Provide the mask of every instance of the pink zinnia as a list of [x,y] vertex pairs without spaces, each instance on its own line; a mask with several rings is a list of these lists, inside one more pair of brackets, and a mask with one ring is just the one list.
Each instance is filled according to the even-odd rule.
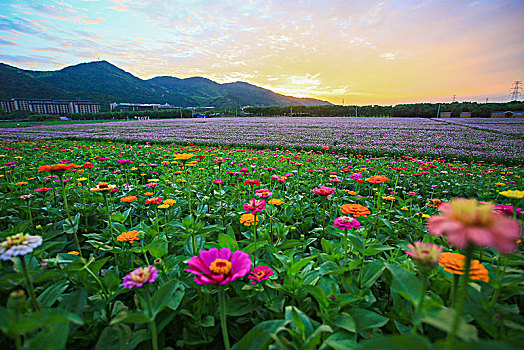
[[220,250],[216,248],[212,248],[208,250],[201,250],[198,256],[194,256],[188,261],[189,269],[184,270],[195,275],[194,281],[200,285],[223,285],[228,284],[239,278],[243,277],[250,272],[252,262],[248,253],[238,250],[232,253],[229,248],[221,248]]
[[270,197],[273,193],[274,192],[270,192],[269,189],[257,189],[255,192],[255,196],[261,197],[262,198],[266,198]]
[[430,243],[426,243],[418,241],[413,244],[408,244],[409,250],[405,253],[414,259],[414,260],[423,265],[434,265],[438,262],[440,255],[442,251],[442,247],[435,244]]
[[427,220],[427,227],[429,232],[435,236],[439,236],[445,234],[449,242],[453,245],[459,248],[466,248],[470,243],[475,245],[492,247],[503,253],[507,253],[511,252],[515,249],[517,240],[521,239],[521,228],[518,221],[493,211],[493,206],[490,204],[479,205],[476,199],[455,198],[450,202],[441,204],[438,208],[442,215],[434,215]]
[[[507,216],[513,216],[513,206],[511,205],[498,204],[493,206],[494,211],[499,212],[497,213],[503,214]],[[524,214],[520,208],[516,208],[515,211],[517,216],[519,217],[523,215],[524,215]]]
[[261,281],[269,279],[270,277],[274,275],[274,271],[270,268],[267,266],[258,265],[260,266],[257,266],[253,269],[248,277],[250,279],[254,281],[251,281],[251,284],[256,284],[256,282],[261,282]]
[[131,289],[135,287],[140,287],[147,283],[153,283],[158,276],[158,270],[153,266],[147,266],[145,267],[141,267],[136,269],[125,276],[122,282],[122,286],[125,288]]
[[362,178],[364,176],[360,173],[355,173],[351,175],[350,174],[349,179],[354,179],[354,180]]
[[361,226],[360,222],[356,219],[348,216],[342,216],[344,217],[339,217],[334,220],[333,227],[337,228],[340,230],[344,230],[359,229]]
[[327,186],[322,186],[319,188],[315,187],[313,190],[315,194],[323,196],[327,196],[335,192],[335,188],[325,187]]
[[266,201],[264,200],[257,200],[253,197],[248,203],[244,203],[243,208],[244,209],[246,213],[250,212],[253,214],[257,214],[255,213],[260,212],[265,209]]

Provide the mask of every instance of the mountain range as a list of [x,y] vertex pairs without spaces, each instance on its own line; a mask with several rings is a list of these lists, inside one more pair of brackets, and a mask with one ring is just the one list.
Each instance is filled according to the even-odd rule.
[[332,104],[328,102],[310,98],[299,98],[281,95],[269,90],[244,82],[239,82],[220,84],[202,77],[193,77],[184,79],[168,76],[161,76],[146,80],[141,79],[106,61],[98,61],[70,66],[54,71],[40,71],[24,70],[0,62],[0,99],[21,98],[88,100],[101,103],[101,110],[108,110],[110,102],[151,103],[167,103],[172,105],[185,107],[194,106],[213,106],[217,108],[228,108],[247,105],[256,106],[283,106],[300,105],[311,106]]

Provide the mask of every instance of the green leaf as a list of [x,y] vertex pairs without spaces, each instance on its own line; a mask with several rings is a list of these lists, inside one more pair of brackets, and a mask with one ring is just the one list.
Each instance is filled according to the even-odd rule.
[[288,276],[292,276],[296,275],[299,271],[301,269],[312,260],[316,257],[314,256],[310,256],[310,257],[300,260],[290,266],[287,272]]
[[221,247],[227,247],[231,249],[232,251],[237,250],[238,250],[238,244],[236,240],[230,236],[223,233],[219,233],[218,238],[218,242]]
[[323,350],[351,350],[356,349],[358,345],[354,338],[350,337],[347,333],[343,332],[337,332],[327,338],[320,349]]
[[358,350],[374,350],[378,349],[385,350],[403,350],[407,349],[428,350],[432,350],[433,348],[430,342],[426,338],[419,335],[413,334],[407,335],[383,336],[370,339],[359,344]]
[[105,328],[101,333],[95,346],[95,350],[118,350],[125,349],[131,338],[131,331],[130,327],[124,324],[115,324]]
[[161,258],[165,255],[167,254],[167,243],[163,242],[156,242],[149,244],[147,247],[147,251],[155,258]]
[[44,309],[33,313],[23,318],[11,327],[10,331],[14,333],[26,333],[31,331],[36,330],[45,326],[49,326],[57,323],[70,322],[80,325],[84,323],[80,317],[76,315],[60,309]]
[[370,256],[375,255],[384,251],[386,251],[394,249],[394,247],[388,246],[374,246],[376,247],[371,247],[364,249],[363,255]]
[[381,275],[386,267],[382,261],[374,261],[365,265],[362,274],[362,289],[367,289],[371,287]]
[[329,255],[333,254],[333,245],[329,241],[324,238],[322,238],[321,243],[322,248],[325,253]]
[[421,290],[421,282],[415,275],[408,271],[400,267],[390,264],[386,264],[387,268],[392,274],[391,289],[395,291],[412,303],[414,306],[419,298]]
[[356,325],[357,333],[368,329],[381,327],[385,325],[389,320],[389,319],[375,312],[365,309],[361,309],[357,308],[350,311],[351,315],[355,321]]
[[73,221],[71,225],[71,221],[70,223],[69,218],[66,218],[64,221],[63,228],[65,233],[72,234],[78,231],[78,228],[80,220],[80,213],[76,213],[78,214],[73,218],[72,219]]
[[[424,316],[421,318],[421,322],[429,324],[432,326],[449,333],[451,330],[455,317],[455,310],[444,307],[438,309],[433,309],[425,312]],[[477,329],[473,326],[468,324],[461,318],[459,325],[457,333],[457,337],[465,341],[469,341],[478,340]]]
[[175,280],[171,280],[160,287],[154,294],[152,298],[152,306],[153,318],[165,307],[172,303],[174,308],[176,309],[180,303],[182,297],[178,296],[179,300],[172,300],[177,298],[175,293],[178,288],[183,288],[180,282]]
[[252,350],[267,349],[271,343],[272,339],[271,335],[275,333],[279,328],[286,326],[289,321],[281,320],[272,320],[259,323],[254,327],[241,339],[232,347],[232,350]]
[[226,302],[226,314],[230,316],[239,316],[244,315],[253,311],[259,308],[255,304],[250,301],[243,298],[228,298]]
[[350,315],[346,313],[342,313],[337,317],[335,318],[334,322],[336,326],[353,333],[356,333],[356,323],[353,317]]
[[62,349],[65,349],[69,333],[69,328],[67,322],[60,322],[45,327],[40,330],[33,338],[27,339],[24,343],[24,348],[34,350]]
[[317,349],[317,348],[320,343],[322,335],[322,333],[331,333],[333,332],[332,328],[327,325],[322,325],[318,327],[314,330],[314,331],[306,340],[303,345],[303,349],[308,350],[313,350]]
[[326,294],[323,289],[318,286],[314,285],[305,285],[303,289],[313,296],[322,307],[327,307],[328,303],[328,298]]
[[134,313],[129,311],[121,311],[117,316],[112,319],[110,324],[113,325],[120,323],[149,323],[150,321],[149,317],[146,315],[142,313],[137,313],[139,312]]
[[52,284],[43,292],[37,298],[41,306],[46,307],[50,307],[53,305],[69,286],[69,282],[70,281],[66,280],[56,284]]

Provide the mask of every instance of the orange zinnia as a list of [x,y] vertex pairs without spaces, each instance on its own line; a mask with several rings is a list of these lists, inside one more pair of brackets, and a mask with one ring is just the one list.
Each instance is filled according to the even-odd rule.
[[71,164],[60,164],[48,165],[40,166],[39,168],[39,172],[55,172],[64,171],[70,169],[74,169],[79,168],[79,166],[73,163],[69,163]]
[[380,175],[374,175],[376,176],[372,176],[366,179],[365,181],[371,183],[382,183],[390,180],[386,176]]
[[125,196],[120,199],[120,202],[130,203],[138,199],[136,196]]
[[367,217],[367,215],[371,214],[369,208],[360,204],[345,204],[340,207],[340,209],[344,214],[348,214],[354,217],[358,217],[360,216]]
[[132,231],[124,232],[118,236],[117,235],[117,239],[119,242],[123,242],[126,241],[130,243],[132,243],[136,240],[139,240],[138,236],[139,234],[140,233],[136,230],[130,230]]
[[[441,253],[438,264],[444,268],[448,272],[455,275],[464,275],[465,263],[465,256],[461,254],[448,252],[443,252],[445,253]],[[470,268],[469,277],[474,280],[480,280],[485,282],[489,282],[489,274],[487,269],[477,260],[472,260]]]

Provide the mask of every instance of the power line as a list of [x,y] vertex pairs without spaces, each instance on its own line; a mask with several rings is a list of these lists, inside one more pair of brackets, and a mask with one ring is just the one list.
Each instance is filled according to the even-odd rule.
[[520,94],[521,96],[521,92],[518,90],[521,89],[522,89],[522,82],[520,81],[514,81],[511,89],[510,98],[511,101],[517,101],[519,97]]

